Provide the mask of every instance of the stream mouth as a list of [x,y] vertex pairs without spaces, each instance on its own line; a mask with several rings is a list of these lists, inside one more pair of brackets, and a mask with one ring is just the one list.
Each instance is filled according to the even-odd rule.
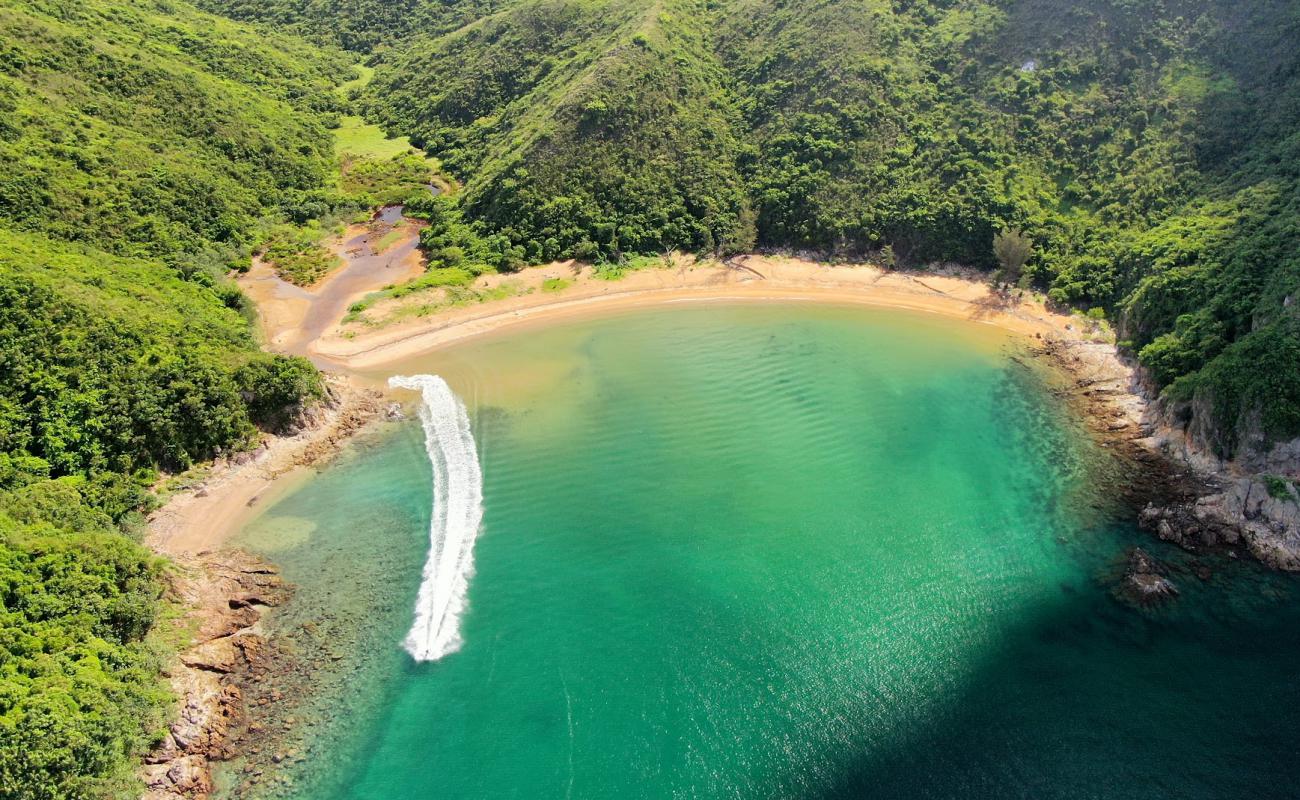
[[375,219],[380,222],[391,226],[395,225],[405,220],[404,211],[404,205],[400,204],[381,207],[375,214]]
[[[344,240],[336,249],[344,264],[328,275],[318,287],[298,292],[308,298],[308,304],[294,333],[283,346],[283,352],[306,357],[321,369],[340,370],[342,365],[314,351],[316,342],[343,319],[351,304],[367,294],[412,278],[423,269],[418,250],[421,221],[405,217],[403,205],[389,205],[376,211],[371,224]],[[391,232],[405,230],[400,226],[406,226],[405,232],[394,241],[389,240]]]

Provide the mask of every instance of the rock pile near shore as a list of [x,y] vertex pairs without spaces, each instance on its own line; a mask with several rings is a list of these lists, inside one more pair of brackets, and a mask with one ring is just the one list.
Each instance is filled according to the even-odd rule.
[[281,604],[290,593],[274,567],[243,552],[230,551],[200,555],[174,579],[172,589],[178,599],[198,611],[199,626],[190,648],[183,652],[168,676],[181,701],[181,712],[160,745],[147,757],[143,775],[148,789],[144,800],[202,800],[213,792],[211,764],[234,756],[233,742],[245,721],[244,694],[240,687],[241,677],[255,669],[264,658],[266,642],[255,629],[264,609]]
[[1167,569],[1140,547],[1135,547],[1130,550],[1125,567],[1123,578],[1116,592],[1120,599],[1141,607],[1154,606],[1176,598],[1179,592],[1175,585],[1166,575]]
[[1246,476],[1227,481],[1221,490],[1185,501],[1162,505],[1151,503],[1140,513],[1139,521],[1142,527],[1155,533],[1160,539],[1175,543],[1189,550],[1225,546],[1230,548],[1241,547],[1269,567],[1291,571],[1300,571],[1300,506],[1295,488],[1282,481],[1282,491],[1271,491],[1267,478],[1259,476]]

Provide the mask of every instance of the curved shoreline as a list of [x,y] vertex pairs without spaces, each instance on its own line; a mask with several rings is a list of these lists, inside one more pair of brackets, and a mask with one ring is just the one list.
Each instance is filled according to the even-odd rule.
[[[864,266],[833,267],[790,259],[750,258],[742,269],[720,266],[638,271],[613,284],[587,271],[562,292],[533,290],[439,314],[353,338],[338,335],[339,320],[325,326],[328,335],[314,341],[301,341],[302,328],[283,328],[303,354],[339,373],[329,377],[331,403],[309,415],[298,434],[266,437],[259,449],[220,461],[151,516],[147,544],[180,565],[190,617],[200,628],[217,630],[222,639],[196,637],[171,670],[172,685],[182,699],[183,713],[162,746],[149,759],[150,800],[208,796],[212,786],[211,763],[238,757],[252,735],[246,710],[271,663],[255,612],[231,619],[231,609],[280,603],[290,589],[280,589],[273,565],[247,565],[247,556],[227,549],[228,540],[275,497],[287,491],[384,413],[383,395],[374,389],[374,373],[412,357],[476,337],[529,324],[551,324],[583,317],[679,303],[810,302],[927,313],[997,327],[1020,337],[1072,377],[1078,387],[1106,387],[1102,396],[1071,390],[1091,427],[1130,448],[1141,447],[1143,402],[1135,393],[1132,371],[1120,361],[1112,345],[1096,341],[1080,318],[1050,312],[1037,298],[1011,300],[968,276],[924,274],[923,278]],[[550,265],[523,274],[539,288],[556,274],[575,275],[570,265]],[[276,596],[249,594],[246,578],[264,576],[275,585]],[[516,276],[489,276],[486,282],[520,279]],[[263,316],[285,319],[284,308]]]
[[[688,269],[648,269],[630,273],[618,281],[603,280],[584,268],[577,276],[568,264],[534,268],[513,275],[480,278],[484,289],[511,283],[522,284],[519,294],[499,300],[447,309],[434,314],[366,331],[330,331],[311,345],[311,353],[349,371],[369,371],[473,337],[525,323],[547,323],[650,306],[687,302],[817,302],[931,313],[997,327],[1025,336],[1087,341],[1078,318],[1051,312],[1036,298],[1014,299],[993,293],[985,282],[963,275],[925,274],[924,280],[910,273],[889,272],[867,265],[831,266],[798,259],[747,257],[740,268],[723,266],[693,266]],[[557,292],[538,291],[544,281],[571,276],[573,285]]]
[[[867,265],[831,266],[795,259],[748,257],[745,264],[765,270],[766,278],[724,266],[642,270],[613,283],[586,273],[566,292],[532,292],[448,311],[350,339],[336,333],[300,346],[338,371],[332,381],[335,404],[298,434],[286,437],[267,436],[262,447],[247,456],[221,462],[205,480],[174,496],[152,516],[149,543],[159,552],[179,558],[217,549],[257,511],[250,507],[301,473],[293,466],[320,460],[319,449],[333,450],[381,412],[372,374],[407,359],[473,338],[528,324],[542,325],[676,303],[811,302],[936,314],[952,319],[993,326],[1029,340],[1070,349],[1071,359],[1054,358],[1058,365],[1091,389],[1107,386],[1105,406],[1089,408],[1100,430],[1115,431],[1140,425],[1145,403],[1137,393],[1131,369],[1120,360],[1113,346],[1086,331],[1081,318],[1049,311],[1037,297],[1009,300],[992,292],[987,284],[965,276],[888,272]],[[538,285],[559,270],[572,275],[569,265],[553,265],[490,279],[527,278]]]

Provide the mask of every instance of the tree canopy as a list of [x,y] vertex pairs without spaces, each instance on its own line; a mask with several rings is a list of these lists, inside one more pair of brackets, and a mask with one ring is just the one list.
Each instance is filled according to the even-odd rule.
[[139,797],[138,756],[163,732],[171,700],[160,679],[161,658],[150,636],[161,610],[161,565],[135,538],[158,470],[177,470],[250,443],[259,427],[275,429],[324,390],[310,363],[262,353],[253,338],[241,295],[224,275],[244,261],[267,225],[334,197],[336,174],[331,133],[340,101],[334,90],[351,59],[336,50],[246,28],[179,3],[11,2],[0,2],[0,796],[22,800]]
[[[998,265],[990,242],[1003,230],[1018,230],[1034,245],[1024,276],[1058,303],[1106,310],[1157,386],[1212,417],[1202,421],[1222,454],[1233,455],[1248,427],[1268,441],[1300,435],[1287,413],[1300,399],[1278,375],[1293,369],[1291,323],[1300,289],[1300,153],[1294,132],[1300,125],[1300,18],[1287,0],[1243,4],[1224,0],[943,0],[793,3],[770,0],[509,0],[488,5],[411,0],[383,7],[406,21],[369,28],[376,76],[361,96],[371,116],[426,148],[463,182],[462,221],[512,263],[564,258],[611,260],[673,248],[719,253],[757,247],[810,250],[834,257],[890,255],[902,267],[949,260],[990,269]],[[261,13],[329,36],[329,18],[348,15],[346,2],[258,4]],[[1266,368],[1233,378],[1223,359],[1248,337]],[[242,3],[209,2],[247,14]]]

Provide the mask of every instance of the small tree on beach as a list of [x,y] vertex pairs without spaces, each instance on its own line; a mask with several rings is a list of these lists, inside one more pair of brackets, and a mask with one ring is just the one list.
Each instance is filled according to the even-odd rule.
[[1019,281],[1024,266],[1032,255],[1033,249],[1033,242],[1018,229],[1004,229],[993,238],[993,250],[1000,267],[996,277],[1001,282],[1013,285]]
[[885,244],[880,251],[880,260],[884,269],[892,271],[897,267],[897,257],[891,244]]

